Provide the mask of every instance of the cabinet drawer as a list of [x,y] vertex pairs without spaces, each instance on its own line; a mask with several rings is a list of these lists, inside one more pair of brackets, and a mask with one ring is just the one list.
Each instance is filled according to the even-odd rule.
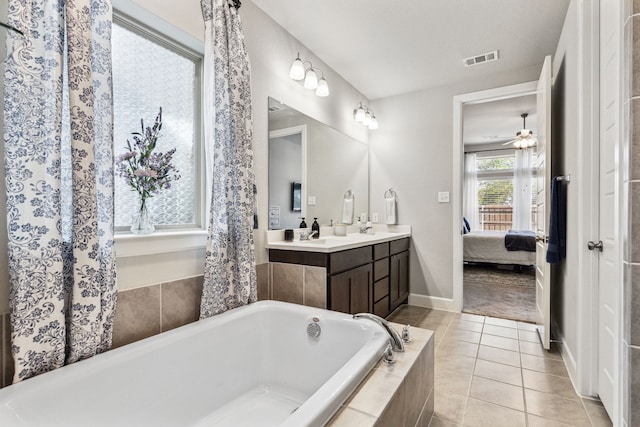
[[379,280],[374,283],[374,301],[377,301],[386,296],[389,294],[389,279],[390,278],[386,277],[380,280]]
[[373,313],[378,316],[382,317],[386,317],[389,313],[389,297],[387,296],[374,304],[374,308]]
[[389,256],[389,242],[385,242],[378,244],[374,245],[374,259],[377,260],[384,258]]
[[378,280],[389,275],[389,259],[387,258],[383,258],[385,259],[379,260],[374,262],[374,280]]
[[329,257],[329,274],[333,274],[348,270],[363,265],[372,261],[372,246],[365,246],[367,247],[362,247],[334,253],[331,253]]
[[409,238],[402,238],[404,239],[394,240],[390,242],[390,254],[396,254],[405,251],[409,249]]

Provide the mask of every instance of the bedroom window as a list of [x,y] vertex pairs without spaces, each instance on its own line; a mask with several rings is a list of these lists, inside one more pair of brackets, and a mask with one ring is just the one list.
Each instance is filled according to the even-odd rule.
[[[161,153],[176,148],[173,160],[181,178],[171,184],[171,188],[150,199],[149,209],[153,216],[157,229],[196,229],[201,226],[202,218],[201,209],[203,196],[201,190],[200,119],[201,112],[200,89],[200,80],[202,56],[181,45],[163,34],[116,13],[114,17],[112,32],[114,117],[114,148],[116,157],[126,151],[126,141],[131,139],[131,133],[140,129],[140,119],[144,120],[145,127],[152,125],[161,106],[163,113],[163,125],[157,148]],[[115,230],[126,231],[131,223],[132,206],[136,206],[138,196],[121,177],[115,176]]]
[[[532,166],[532,152],[526,153],[514,151],[506,152],[489,152],[476,154],[476,168],[477,178],[476,187],[478,206],[478,229],[506,231],[510,229],[520,229],[533,230],[535,223],[535,171]],[[517,200],[518,196],[517,192],[528,199],[521,202]],[[519,203],[520,208],[515,207]],[[518,212],[519,208],[523,212]]]

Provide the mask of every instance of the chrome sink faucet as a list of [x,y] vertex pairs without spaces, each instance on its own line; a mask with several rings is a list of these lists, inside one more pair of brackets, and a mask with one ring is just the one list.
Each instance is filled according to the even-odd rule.
[[376,315],[369,313],[359,313],[353,315],[353,319],[366,319],[371,320],[377,323],[383,327],[389,336],[389,342],[393,350],[397,352],[404,352],[404,343],[403,339],[397,331],[393,328],[389,322],[382,318]]
[[373,229],[373,227],[371,226],[364,225],[360,225],[359,228],[359,233],[363,234],[367,234],[368,230]]
[[303,241],[311,239],[317,232],[318,231],[314,230],[310,232],[305,231],[301,231],[300,234],[300,240]]

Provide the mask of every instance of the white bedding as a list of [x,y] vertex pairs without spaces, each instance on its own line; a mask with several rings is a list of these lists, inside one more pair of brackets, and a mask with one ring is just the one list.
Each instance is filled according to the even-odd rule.
[[536,253],[525,251],[507,251],[504,243],[506,231],[474,231],[463,235],[463,258],[465,262],[476,262],[502,264],[533,265],[536,261]]

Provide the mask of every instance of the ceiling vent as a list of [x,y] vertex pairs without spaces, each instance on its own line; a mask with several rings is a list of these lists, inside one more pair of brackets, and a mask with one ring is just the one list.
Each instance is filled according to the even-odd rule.
[[463,61],[465,67],[468,67],[484,63],[495,61],[499,59],[499,54],[498,50],[496,50],[491,52],[485,53],[481,55],[465,58]]

